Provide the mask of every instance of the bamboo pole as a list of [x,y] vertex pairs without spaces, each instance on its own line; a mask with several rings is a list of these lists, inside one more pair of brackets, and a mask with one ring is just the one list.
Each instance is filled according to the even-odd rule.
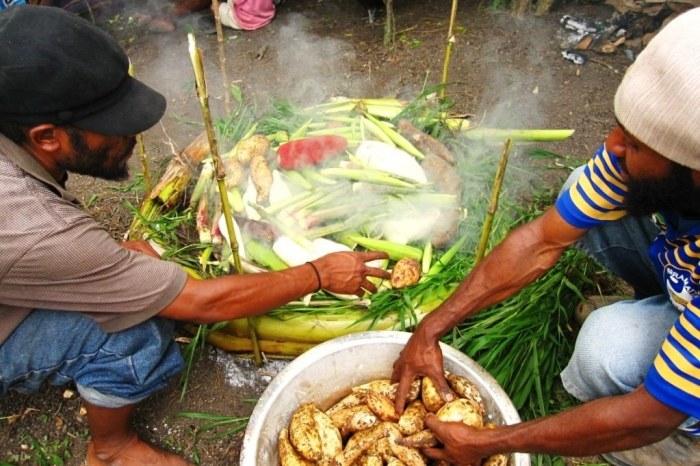
[[[219,190],[223,213],[225,220],[234,263],[234,269],[237,274],[243,274],[239,253],[239,245],[233,223],[233,218],[225,184],[225,169],[218,149],[216,137],[209,106],[201,49],[197,48],[194,35],[188,32],[189,50],[195,76],[197,94],[199,98],[214,168],[215,177]],[[254,327],[250,324],[250,337],[253,342],[255,361],[259,367],[262,363],[262,356],[258,345]]]
[[510,151],[512,147],[512,139],[507,139],[504,144],[501,154],[499,163],[495,177],[494,184],[489,205],[483,227],[475,258],[474,265],[478,264],[484,256],[488,241],[491,232],[493,221],[498,205],[499,198]]
[[456,15],[458,7],[458,0],[453,0],[452,5],[449,25],[448,29],[447,46],[446,44],[445,59],[443,64],[442,79],[442,86],[440,92],[440,98],[441,100],[445,98],[445,90],[448,76],[448,72],[452,49],[453,45],[456,41],[454,34],[454,24],[456,19]]
[[147,196],[151,192],[152,186],[152,181],[148,162],[145,149],[145,145],[143,137],[141,133],[136,136],[136,141],[139,152],[139,155],[142,167],[144,188],[144,192]]
[[[144,191],[147,196],[150,193],[152,188],[152,180],[150,174],[149,166],[146,154],[144,141],[142,132],[136,136],[136,142],[139,153],[139,157],[141,162],[143,175],[144,185]],[[133,63],[129,62],[128,74],[132,77],[136,76],[135,75],[135,71]]]
[[219,4],[219,0],[212,0],[212,7],[214,11],[215,24],[216,26],[217,41],[222,80],[222,85],[224,92],[224,103],[226,114],[230,115],[232,111],[231,104],[231,98],[228,80],[228,75],[226,65],[226,61],[225,46],[223,28],[220,17]]

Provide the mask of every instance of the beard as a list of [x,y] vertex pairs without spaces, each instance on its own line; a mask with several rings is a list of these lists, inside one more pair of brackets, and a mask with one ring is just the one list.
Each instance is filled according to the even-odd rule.
[[68,128],[68,133],[71,144],[75,151],[74,158],[69,161],[64,161],[62,168],[68,172],[100,178],[112,181],[119,181],[127,179],[129,175],[127,160],[129,159],[135,145],[135,138],[123,147],[117,148],[113,145],[106,144],[96,149],[90,149],[85,141],[85,137],[77,130],[72,128]]
[[700,214],[700,189],[693,184],[692,169],[673,162],[669,175],[660,179],[649,178],[643,179],[628,179],[628,190],[624,200],[625,209],[633,216],[643,216],[662,211],[673,211],[681,213],[696,215]]

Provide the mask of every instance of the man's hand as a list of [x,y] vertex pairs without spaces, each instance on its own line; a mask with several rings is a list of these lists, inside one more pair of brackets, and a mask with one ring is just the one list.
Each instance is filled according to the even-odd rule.
[[155,258],[159,259],[162,257],[155,250],[148,241],[140,240],[132,240],[128,241],[121,242],[121,246],[127,249],[142,253]]
[[334,293],[345,294],[353,294],[361,297],[367,292],[377,292],[376,286],[367,278],[371,276],[386,279],[390,278],[390,273],[383,269],[365,264],[371,261],[388,258],[387,253],[375,252],[335,252],[315,260],[311,263],[317,269],[320,288]]
[[437,339],[431,339],[423,334],[419,328],[413,334],[400,354],[398,359],[394,363],[393,367],[392,382],[399,383],[395,400],[395,406],[399,414],[403,411],[410,386],[414,379],[420,376],[428,376],[436,385],[444,401],[452,401],[455,397],[444,376],[442,353]]
[[461,422],[442,422],[433,414],[429,414],[426,419],[426,427],[430,429],[443,446],[439,448],[425,448],[421,451],[427,456],[436,460],[442,460],[447,463],[458,466],[477,466],[481,464],[482,457],[487,456],[479,451],[478,438],[479,430],[468,426]]

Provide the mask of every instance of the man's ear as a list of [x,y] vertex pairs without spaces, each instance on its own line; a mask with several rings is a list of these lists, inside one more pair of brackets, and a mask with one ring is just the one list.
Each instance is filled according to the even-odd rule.
[[64,129],[52,124],[43,124],[32,127],[28,131],[26,144],[32,152],[57,153],[61,152],[67,148],[69,143],[69,139],[68,135]]
[[613,128],[607,136],[605,142],[605,146],[607,151],[619,156],[624,156],[626,147],[625,142],[625,135],[624,131],[619,124]]

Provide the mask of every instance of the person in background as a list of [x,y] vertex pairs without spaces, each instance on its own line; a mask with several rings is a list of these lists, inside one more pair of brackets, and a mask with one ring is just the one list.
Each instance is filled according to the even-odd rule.
[[[148,30],[152,32],[162,33],[173,32],[176,28],[176,23],[182,19],[210,8],[211,0],[176,0],[173,5],[169,4],[162,13],[154,17],[150,15],[142,14],[137,15],[140,22],[145,23]],[[213,21],[207,21],[204,26],[205,32],[215,32]]]
[[[256,30],[269,24],[274,18],[277,5],[284,0],[221,0],[219,4],[219,14],[222,25],[239,30]],[[152,18],[147,18],[147,28],[153,32],[170,32],[175,30],[177,22],[183,18],[211,8],[214,15],[217,13],[213,11],[214,5],[211,0],[178,0],[162,14]],[[212,17],[207,15],[198,18],[196,24],[200,30],[209,33],[215,33],[215,25]]]
[[577,456],[601,454],[612,464],[626,466],[700,466],[700,276],[700,27],[700,8],[693,8],[669,22],[647,46],[624,75],[613,100],[617,124],[588,164],[574,172],[554,205],[541,216],[511,232],[465,279],[456,292],[421,322],[394,363],[393,381],[400,381],[395,408],[403,410],[409,385],[417,376],[429,376],[437,384],[445,401],[454,397],[444,376],[439,340],[450,329],[473,314],[511,296],[552,268],[567,247],[577,244],[634,288],[635,298],[597,309],[586,319],[580,331],[571,360],[561,375],[564,388],[584,404],[558,414],[494,429],[477,430],[460,423],[442,423],[432,414],[426,420],[442,446],[422,450],[427,456],[456,465],[477,465],[487,455],[516,452]]
[[219,3],[219,16],[222,25],[235,29],[242,30],[254,30],[259,29],[269,24],[273,19],[275,15],[275,3],[271,0],[230,0]]
[[128,161],[135,147],[137,134],[155,125],[165,112],[165,97],[128,74],[129,59],[111,36],[86,20],[58,8],[28,5],[0,11],[0,82],[0,394],[13,390],[28,392],[39,390],[44,383],[63,384],[73,380],[87,409],[90,438],[86,460],[87,466],[122,465],[186,465],[186,460],[142,441],[129,422],[137,404],[162,388],[183,368],[183,361],[173,337],[175,320],[209,324],[263,313],[321,288],[335,293],[360,295],[376,289],[368,277],[389,277],[387,272],[366,263],[387,256],[376,252],[345,252],[330,254],[303,265],[277,272],[229,276],[205,280],[193,279],[175,263],[162,260],[147,242],[138,241],[118,242],[80,207],[79,202],[65,187],[69,172],[114,180],[128,177]]

